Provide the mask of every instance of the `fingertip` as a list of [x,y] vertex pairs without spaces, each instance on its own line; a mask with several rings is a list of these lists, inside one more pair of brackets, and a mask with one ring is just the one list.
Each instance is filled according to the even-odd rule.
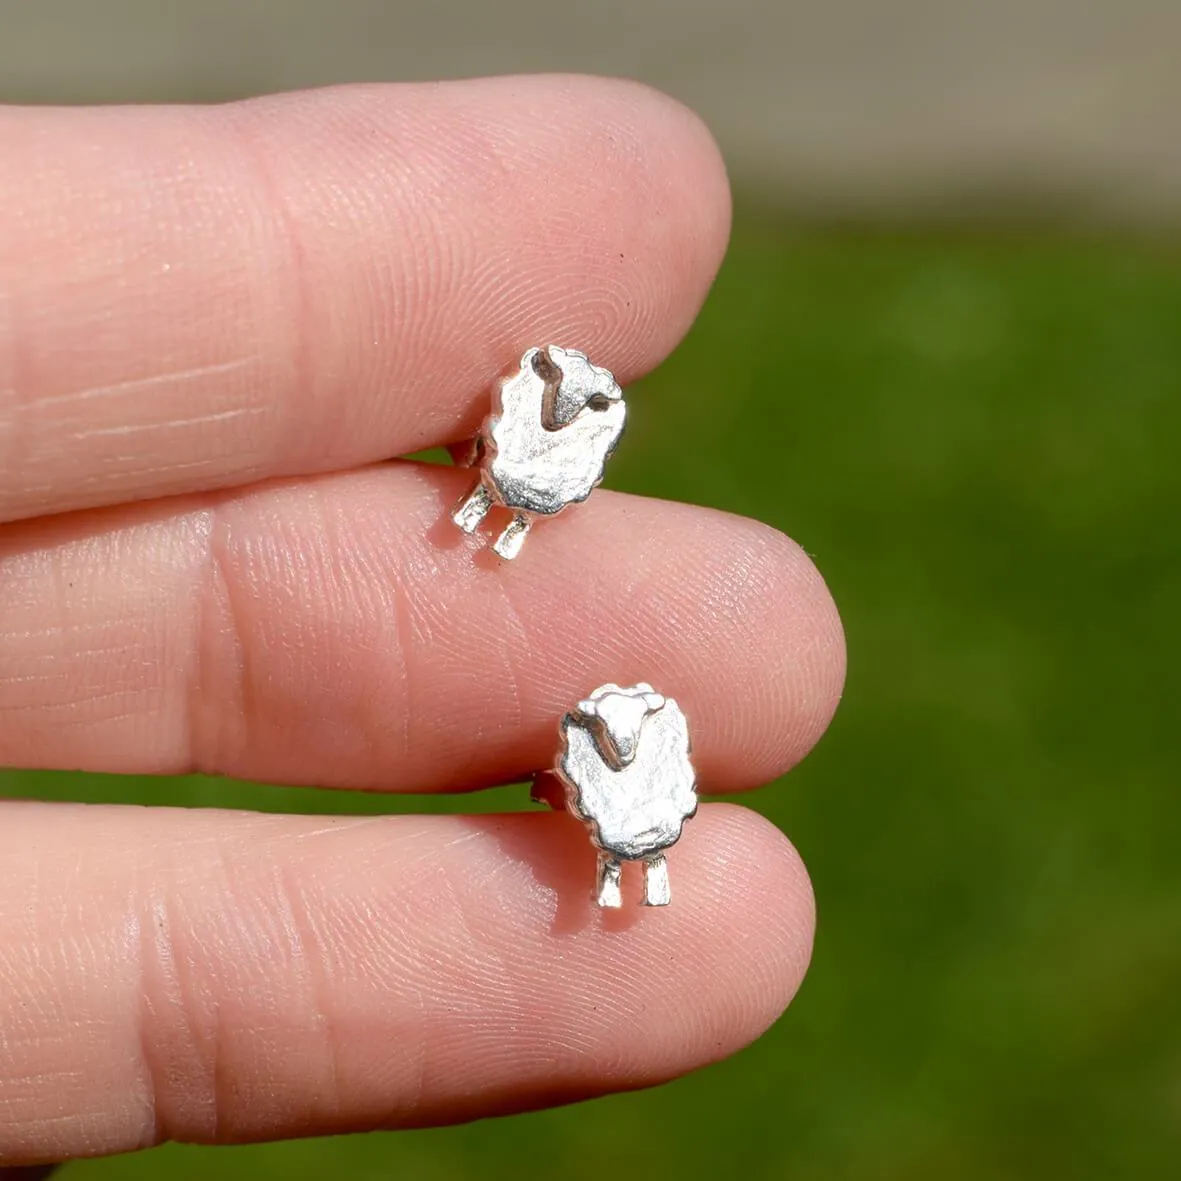
[[587,79],[596,85],[613,88],[612,98],[622,113],[620,123],[631,128],[632,141],[628,148],[642,164],[642,183],[630,199],[638,213],[633,248],[638,258],[660,258],[661,265],[650,272],[662,278],[667,290],[659,303],[663,310],[635,340],[619,343],[617,365],[625,381],[650,369],[649,357],[669,354],[693,323],[721,265],[728,246],[732,219],[732,198],[727,170],[719,145],[703,118],[675,97],[641,82],[624,79]]
[[809,968],[815,931],[815,901],[810,876],[795,846],[773,822],[752,809],[729,803],[711,803],[702,812],[708,813],[710,848],[729,852],[720,858],[710,885],[718,894],[711,902],[718,913],[733,915],[733,921],[725,925],[731,939],[744,945],[741,949],[729,945],[725,929],[716,951],[720,968],[747,958],[741,975],[752,983],[745,1006],[747,1040],[753,1040],[773,1024],[793,1000]]
[[[701,117],[679,100],[647,84],[626,78],[562,74],[484,79],[471,83],[471,91],[452,90],[455,101],[466,103],[469,118],[490,124],[493,136],[514,130],[513,143],[529,156],[520,163],[538,176],[538,193],[552,205],[554,184],[560,186],[576,218],[551,219],[542,209],[532,223],[539,260],[539,283],[552,285],[552,258],[565,258],[563,274],[579,273],[578,289],[537,309],[521,301],[514,340],[517,350],[542,339],[562,339],[568,322],[571,341],[626,383],[646,373],[674,349],[694,321],[725,255],[730,233],[732,206],[728,175],[718,143]],[[559,167],[555,176],[546,176],[547,159]]]
[[[643,605],[642,624],[622,630],[622,640],[652,663],[635,671],[642,677],[663,659],[661,690],[677,697],[690,718],[698,767],[705,790],[715,792],[753,788],[779,777],[805,757],[825,731],[840,700],[846,667],[842,623],[828,587],[810,557],[796,542],[769,525],[733,514],[665,502],[629,500],[624,507],[605,495],[584,517],[627,511],[633,535],[658,539],[659,563],[651,560],[644,544],[634,556],[640,572],[627,580],[634,602]],[[599,521],[586,520],[586,529],[601,528]]]
[[[343,156],[369,185],[371,201],[385,190],[394,210],[426,189],[445,195],[409,219],[436,244],[420,261],[444,272],[415,278],[416,286],[429,291],[465,279],[464,292],[450,293],[459,303],[472,296],[494,306],[465,309],[472,324],[485,326],[478,354],[497,365],[541,340],[567,343],[587,352],[625,383],[648,372],[676,346],[695,318],[726,252],[731,225],[731,197],[726,168],[717,142],[701,117],[677,99],[637,80],[576,74],[540,74],[463,80],[434,86],[365,84],[249,100],[231,108],[230,120],[266,125],[290,151],[273,165],[280,180],[306,157],[339,162]],[[302,145],[291,143],[291,127],[298,122],[311,130]],[[285,188],[298,192],[299,180],[288,177]],[[452,346],[452,368],[461,360]]]
[[[509,954],[503,963],[510,979],[531,978],[556,1007],[536,1022],[529,1036],[562,1048],[578,1042],[581,1056],[563,1067],[582,1080],[583,1094],[650,1085],[681,1075],[736,1053],[762,1035],[787,1009],[807,972],[814,932],[814,901],[807,871],[790,841],[765,817],[739,805],[708,803],[686,825],[680,841],[667,852],[673,900],[665,909],[639,907],[641,867],[623,867],[624,909],[600,912],[591,900],[594,859],[582,825],[569,816],[481,818],[470,823],[495,842],[497,857],[523,858],[511,872],[496,870],[497,884],[512,887],[525,904],[512,924],[516,937],[505,941],[525,955]],[[585,1066],[597,1060],[599,1073],[586,1077]]]
[[719,144],[702,116],[677,98],[642,82],[628,79],[593,79],[594,84],[614,86],[619,106],[634,113],[635,149],[647,162],[651,195],[673,194],[682,216],[680,242],[696,247],[700,273],[712,276],[720,265],[728,243],[732,217],[732,198],[726,165]]
[[754,535],[753,544],[765,554],[766,586],[757,586],[750,605],[752,628],[766,639],[766,672],[761,681],[767,695],[762,730],[749,744],[752,754],[748,767],[753,787],[777,778],[798,764],[815,746],[827,730],[842,697],[846,671],[846,644],[839,610],[825,580],[809,554],[798,543],[774,527],[749,520],[745,524]]

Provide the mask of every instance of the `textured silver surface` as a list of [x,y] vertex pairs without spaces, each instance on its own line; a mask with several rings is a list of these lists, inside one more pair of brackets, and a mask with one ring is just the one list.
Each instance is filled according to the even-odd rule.
[[512,515],[493,548],[506,560],[518,555],[535,516],[552,516],[570,504],[585,500],[603,477],[604,467],[623,430],[627,411],[622,392],[609,371],[594,365],[580,352],[552,345],[528,350],[521,359],[520,368],[495,386],[491,414],[484,423],[471,456],[480,473],[478,482],[452,515],[457,526],[472,534],[493,505],[509,509]]
[[676,701],[657,693],[643,682],[633,687],[604,684],[561,720],[562,751],[556,771],[565,787],[569,809],[589,826],[592,840],[599,852],[598,901],[601,906],[620,906],[621,861],[641,860],[645,863],[645,904],[666,905],[670,899],[668,871],[662,852],[678,840],[684,823],[697,809],[696,778],[691,762],[687,722]]

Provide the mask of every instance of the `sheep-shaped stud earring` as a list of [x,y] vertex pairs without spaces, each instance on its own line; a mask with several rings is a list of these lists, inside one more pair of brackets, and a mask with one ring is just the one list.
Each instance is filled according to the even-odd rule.
[[453,521],[466,533],[473,533],[493,505],[505,507],[513,514],[492,548],[505,560],[518,556],[535,516],[552,516],[570,504],[585,500],[602,479],[605,465],[624,428],[626,407],[621,390],[608,370],[592,365],[583,353],[551,345],[544,348],[530,348],[523,356],[518,370],[494,386],[492,411],[472,445],[467,465],[479,467],[479,481],[452,514]]
[[598,906],[616,908],[621,906],[622,861],[644,862],[644,905],[663,906],[672,900],[665,851],[679,839],[684,822],[695,814],[698,802],[686,719],[676,702],[642,683],[627,688],[605,683],[561,720],[562,749],[555,773],[565,787],[568,809],[589,826],[592,841],[598,850]]

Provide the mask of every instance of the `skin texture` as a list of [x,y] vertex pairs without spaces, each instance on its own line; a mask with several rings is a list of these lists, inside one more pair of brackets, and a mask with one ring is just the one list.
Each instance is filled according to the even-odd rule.
[[[556,718],[601,682],[650,680],[686,709],[703,789],[722,793],[769,781],[804,756],[832,717],[845,669],[840,623],[821,578],[797,546],[767,527],[720,513],[603,492],[536,533],[519,563],[498,565],[445,520],[471,476],[387,457],[466,438],[487,410],[487,382],[536,341],[566,341],[627,382],[659,363],[692,322],[724,251],[730,213],[725,175],[707,131],[675,102],[630,83],[571,77],[331,90],[208,109],[0,110],[6,164],[0,176],[0,763],[168,774],[196,769],[267,780],[402,791],[460,791],[524,776],[553,760]],[[677,899],[666,912],[628,908],[605,916],[590,905],[587,833],[566,815],[358,820],[7,803],[0,808],[0,1164],[24,1165],[137,1148],[168,1138],[218,1142],[461,1120],[657,1083],[740,1049],[776,1018],[797,988],[809,956],[814,912],[806,874],[786,839],[752,812],[706,804],[673,852]]]

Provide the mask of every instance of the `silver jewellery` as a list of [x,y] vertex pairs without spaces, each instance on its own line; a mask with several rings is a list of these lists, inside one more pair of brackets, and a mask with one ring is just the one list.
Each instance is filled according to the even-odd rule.
[[[664,851],[678,841],[685,821],[696,813],[698,803],[687,722],[677,703],[643,682],[629,688],[605,683],[560,720],[562,747],[555,772],[564,789],[566,806],[587,825],[598,853],[597,900],[599,907],[621,907],[622,862],[643,862],[645,906],[668,906],[672,896]],[[603,478],[605,465],[623,431],[627,412],[622,391],[608,370],[593,365],[582,352],[551,345],[526,351],[517,370],[494,385],[491,409],[464,463],[479,470],[477,482],[451,516],[463,532],[472,534],[495,505],[508,509],[512,516],[492,547],[503,560],[517,557],[536,516],[554,516],[569,504],[584,501]]]
[[587,824],[598,855],[597,903],[601,907],[620,908],[622,861],[644,862],[644,905],[665,906],[672,900],[665,851],[679,839],[685,821],[697,812],[696,776],[691,761],[687,722],[677,703],[642,682],[632,687],[604,684],[563,717],[560,726],[562,744],[556,774],[565,787],[568,809]]
[[493,505],[510,509],[512,517],[492,547],[504,560],[517,557],[535,517],[555,515],[569,504],[585,500],[603,478],[605,464],[622,432],[627,411],[622,392],[609,371],[591,364],[583,353],[551,345],[526,351],[517,371],[494,385],[491,411],[472,446],[467,465],[479,468],[479,480],[451,517],[465,533],[473,533]]

